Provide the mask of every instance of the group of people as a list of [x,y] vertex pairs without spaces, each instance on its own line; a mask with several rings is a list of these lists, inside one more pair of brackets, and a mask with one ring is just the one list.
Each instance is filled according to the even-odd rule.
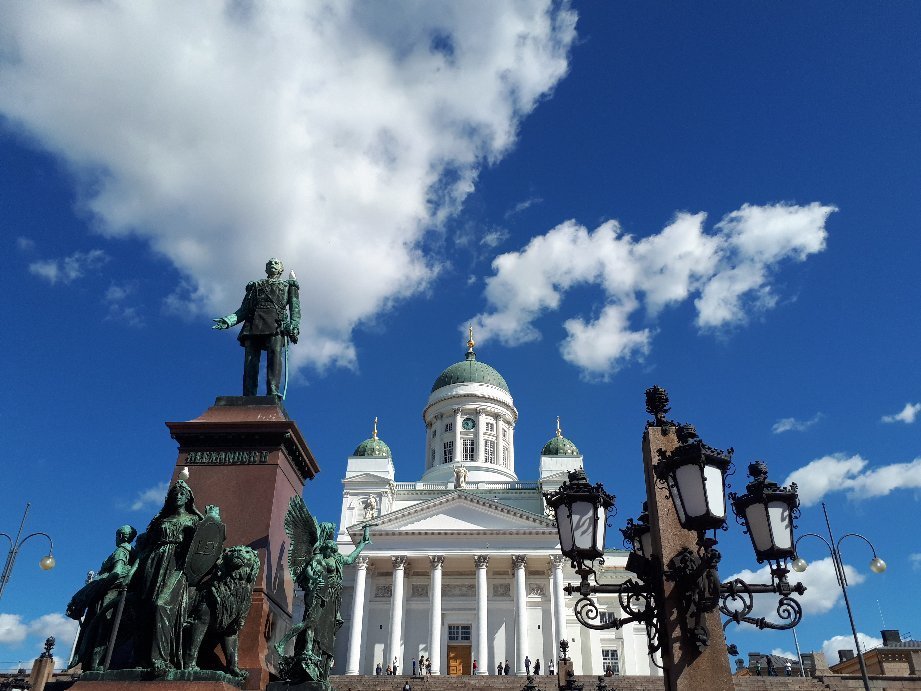
[[[500,662],[497,664],[496,675],[511,675],[511,668],[507,659],[504,664]],[[539,658],[536,658],[533,664],[533,675],[540,676],[542,667]],[[525,674],[532,675],[532,662],[527,655],[524,660]],[[548,663],[547,674],[552,676],[555,672],[552,658]],[[473,673],[476,674],[476,660],[474,660],[473,667]]]
[[[431,659],[424,656],[420,656],[418,662],[414,657],[412,660],[412,676],[416,676],[422,674],[431,674]],[[398,660],[395,656],[393,662],[384,669],[382,663],[378,662],[375,669],[375,673],[378,677],[383,674],[390,675],[397,675],[399,667]]]
[[[766,657],[767,676],[778,676],[776,668],[771,657]],[[792,665],[788,659],[784,664],[784,668],[785,676],[791,676],[792,672]],[[762,676],[761,667],[761,661],[759,658],[755,665],[755,676]]]

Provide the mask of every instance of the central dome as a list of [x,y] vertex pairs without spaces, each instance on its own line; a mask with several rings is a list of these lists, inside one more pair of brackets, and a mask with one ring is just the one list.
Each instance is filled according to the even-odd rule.
[[480,383],[495,386],[509,393],[509,388],[503,376],[491,366],[476,360],[476,356],[471,347],[466,354],[465,360],[453,364],[444,370],[435,381],[431,390],[433,392],[443,387],[461,383]]

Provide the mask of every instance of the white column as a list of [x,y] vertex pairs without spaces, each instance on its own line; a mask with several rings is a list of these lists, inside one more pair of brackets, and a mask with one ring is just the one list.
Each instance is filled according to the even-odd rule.
[[528,654],[527,625],[526,555],[514,555],[512,558],[515,575],[515,599],[516,621],[515,652],[516,659],[514,665],[516,675],[525,675],[524,658]]
[[385,660],[386,664],[392,664],[395,657],[397,660],[399,669],[403,669],[402,650],[403,618],[403,599],[404,569],[407,560],[407,556],[392,556],[393,570],[390,629],[388,655]]
[[463,462],[461,434],[461,414],[462,410],[459,406],[454,408],[454,462]]
[[559,555],[554,555],[550,556],[551,566],[552,588],[552,611],[555,633],[555,640],[553,646],[555,660],[559,649],[559,641],[567,637],[566,627],[565,604],[565,594],[563,590],[563,568],[564,558]]
[[477,408],[477,426],[476,439],[475,460],[479,462],[485,462],[484,433],[486,417],[484,409],[480,408]]
[[366,593],[365,594],[366,574],[369,559],[361,555],[355,562],[356,570],[352,608],[352,617],[349,638],[349,643],[345,675],[355,675],[359,674],[360,659],[364,609]]
[[444,561],[444,555],[434,555],[429,557],[432,563],[431,582],[431,611],[429,645],[428,657],[431,662],[431,674],[440,675],[441,649],[441,591],[442,569]]
[[488,674],[490,669],[488,641],[487,613],[488,609],[487,598],[487,570],[489,559],[488,555],[478,555],[474,557],[476,569],[476,617],[477,651],[476,658],[478,666],[477,674],[482,675]]

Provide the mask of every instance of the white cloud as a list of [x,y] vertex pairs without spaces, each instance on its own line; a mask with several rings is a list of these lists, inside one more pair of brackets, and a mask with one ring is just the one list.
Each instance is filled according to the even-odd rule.
[[94,215],[98,230],[108,237],[142,236],[185,277],[168,304],[199,316],[223,314],[238,307],[245,282],[259,277],[266,258],[279,255],[298,274],[304,296],[302,338],[312,346],[292,349],[298,363],[355,365],[352,328],[427,286],[439,269],[438,261],[422,254],[422,236],[454,213],[472,189],[480,168],[498,161],[514,144],[520,122],[568,71],[568,51],[575,38],[576,15],[565,2],[493,3],[417,2],[400,3],[189,3],[185,5],[47,2],[40,5],[0,5],[0,53],[14,58],[0,63],[0,113],[67,162],[80,179],[85,208]]
[[805,507],[818,503],[826,494],[836,491],[846,491],[850,499],[867,499],[886,495],[898,489],[921,489],[921,457],[906,463],[896,463],[867,469],[868,461],[857,455],[848,457],[843,454],[833,454],[812,461],[789,475],[783,484],[797,482],[800,500]]
[[771,431],[775,434],[778,434],[789,431],[804,431],[815,425],[824,417],[821,411],[808,420],[799,420],[793,417],[779,419],[773,426]]
[[913,553],[909,555],[909,561],[913,570],[916,571],[921,571],[921,553]]
[[506,229],[500,228],[495,228],[485,233],[480,240],[481,245],[488,248],[495,248],[509,238],[509,233]]
[[129,508],[133,511],[140,511],[146,509],[155,509],[160,507],[163,503],[170,484],[166,482],[162,482],[154,486],[139,492]]
[[638,240],[624,233],[616,221],[607,221],[591,232],[571,219],[534,238],[521,250],[502,254],[493,261],[494,275],[486,279],[485,295],[490,309],[475,318],[479,340],[495,337],[510,347],[541,338],[533,322],[546,312],[560,310],[566,292],[577,286],[598,286],[605,302],[598,317],[590,320],[580,315],[563,320],[568,335],[561,348],[564,358],[581,368],[587,376],[605,378],[625,362],[648,354],[653,329],[630,326],[635,313],[642,308],[653,321],[663,309],[686,301],[696,294],[697,326],[704,331],[746,322],[750,315],[773,307],[777,300],[771,289],[771,279],[782,260],[803,260],[825,247],[825,220],[836,208],[813,203],[805,206],[778,204],[762,206],[745,205],[724,217],[709,234],[704,232],[705,213],[678,213],[662,231]]
[[[836,578],[831,556],[814,561],[810,561],[805,572],[799,573],[791,571],[787,578],[793,583],[800,582],[807,588],[803,596],[793,595],[803,607],[804,615],[815,615],[830,611],[841,599],[841,591]],[[779,622],[780,618],[776,612],[778,596],[769,594],[755,595],[756,603],[754,613],[748,616],[758,617],[762,616],[772,621]],[[770,583],[770,567],[765,565],[755,571],[744,570],[730,577],[729,580],[740,578],[749,583]],[[865,581],[865,576],[849,565],[845,564],[845,572],[849,585],[856,586]],[[809,550],[808,543],[803,542],[803,550]],[[803,557],[808,559],[810,552],[804,551]]]
[[771,650],[771,655],[773,655],[793,660],[797,660],[797,655],[793,652],[788,650],[784,650],[779,648],[775,648]]
[[109,259],[105,252],[99,249],[94,249],[87,252],[78,251],[66,257],[57,259],[41,260],[28,264],[30,273],[43,278],[53,285],[59,282],[68,284],[105,264]]
[[127,304],[127,301],[137,292],[137,285],[133,283],[118,284],[114,283],[109,286],[104,295],[104,301],[109,309],[106,319],[137,328],[143,327],[144,321],[137,306]]
[[533,197],[528,199],[527,199],[520,202],[506,212],[504,216],[507,219],[524,211],[532,206],[542,203],[543,199],[539,197]]
[[78,622],[58,613],[48,613],[28,623],[28,634],[40,637],[43,639],[49,636],[54,636],[59,647],[69,647],[77,632]]
[[[854,638],[852,634],[835,636],[823,642],[821,651],[825,654],[826,660],[830,665],[836,664],[839,660],[838,650],[850,650],[856,654]],[[866,651],[882,645],[882,639],[858,632],[857,636],[862,651]]]
[[899,413],[892,415],[886,415],[882,417],[882,422],[888,423],[901,422],[908,424],[910,424],[914,422],[921,411],[921,403],[906,403],[905,407]]
[[13,644],[18,643],[24,640],[28,633],[28,626],[22,620],[21,616],[14,614],[0,613],[0,643],[5,644]]
[[29,252],[33,250],[35,246],[34,240],[23,236],[18,236],[16,240],[17,249],[23,252]]

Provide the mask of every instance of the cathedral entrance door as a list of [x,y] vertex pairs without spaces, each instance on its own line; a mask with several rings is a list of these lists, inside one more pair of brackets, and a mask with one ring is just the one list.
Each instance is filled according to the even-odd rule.
[[448,660],[448,674],[452,676],[467,675],[471,674],[472,654],[472,647],[469,645],[458,645],[448,644],[447,648]]

